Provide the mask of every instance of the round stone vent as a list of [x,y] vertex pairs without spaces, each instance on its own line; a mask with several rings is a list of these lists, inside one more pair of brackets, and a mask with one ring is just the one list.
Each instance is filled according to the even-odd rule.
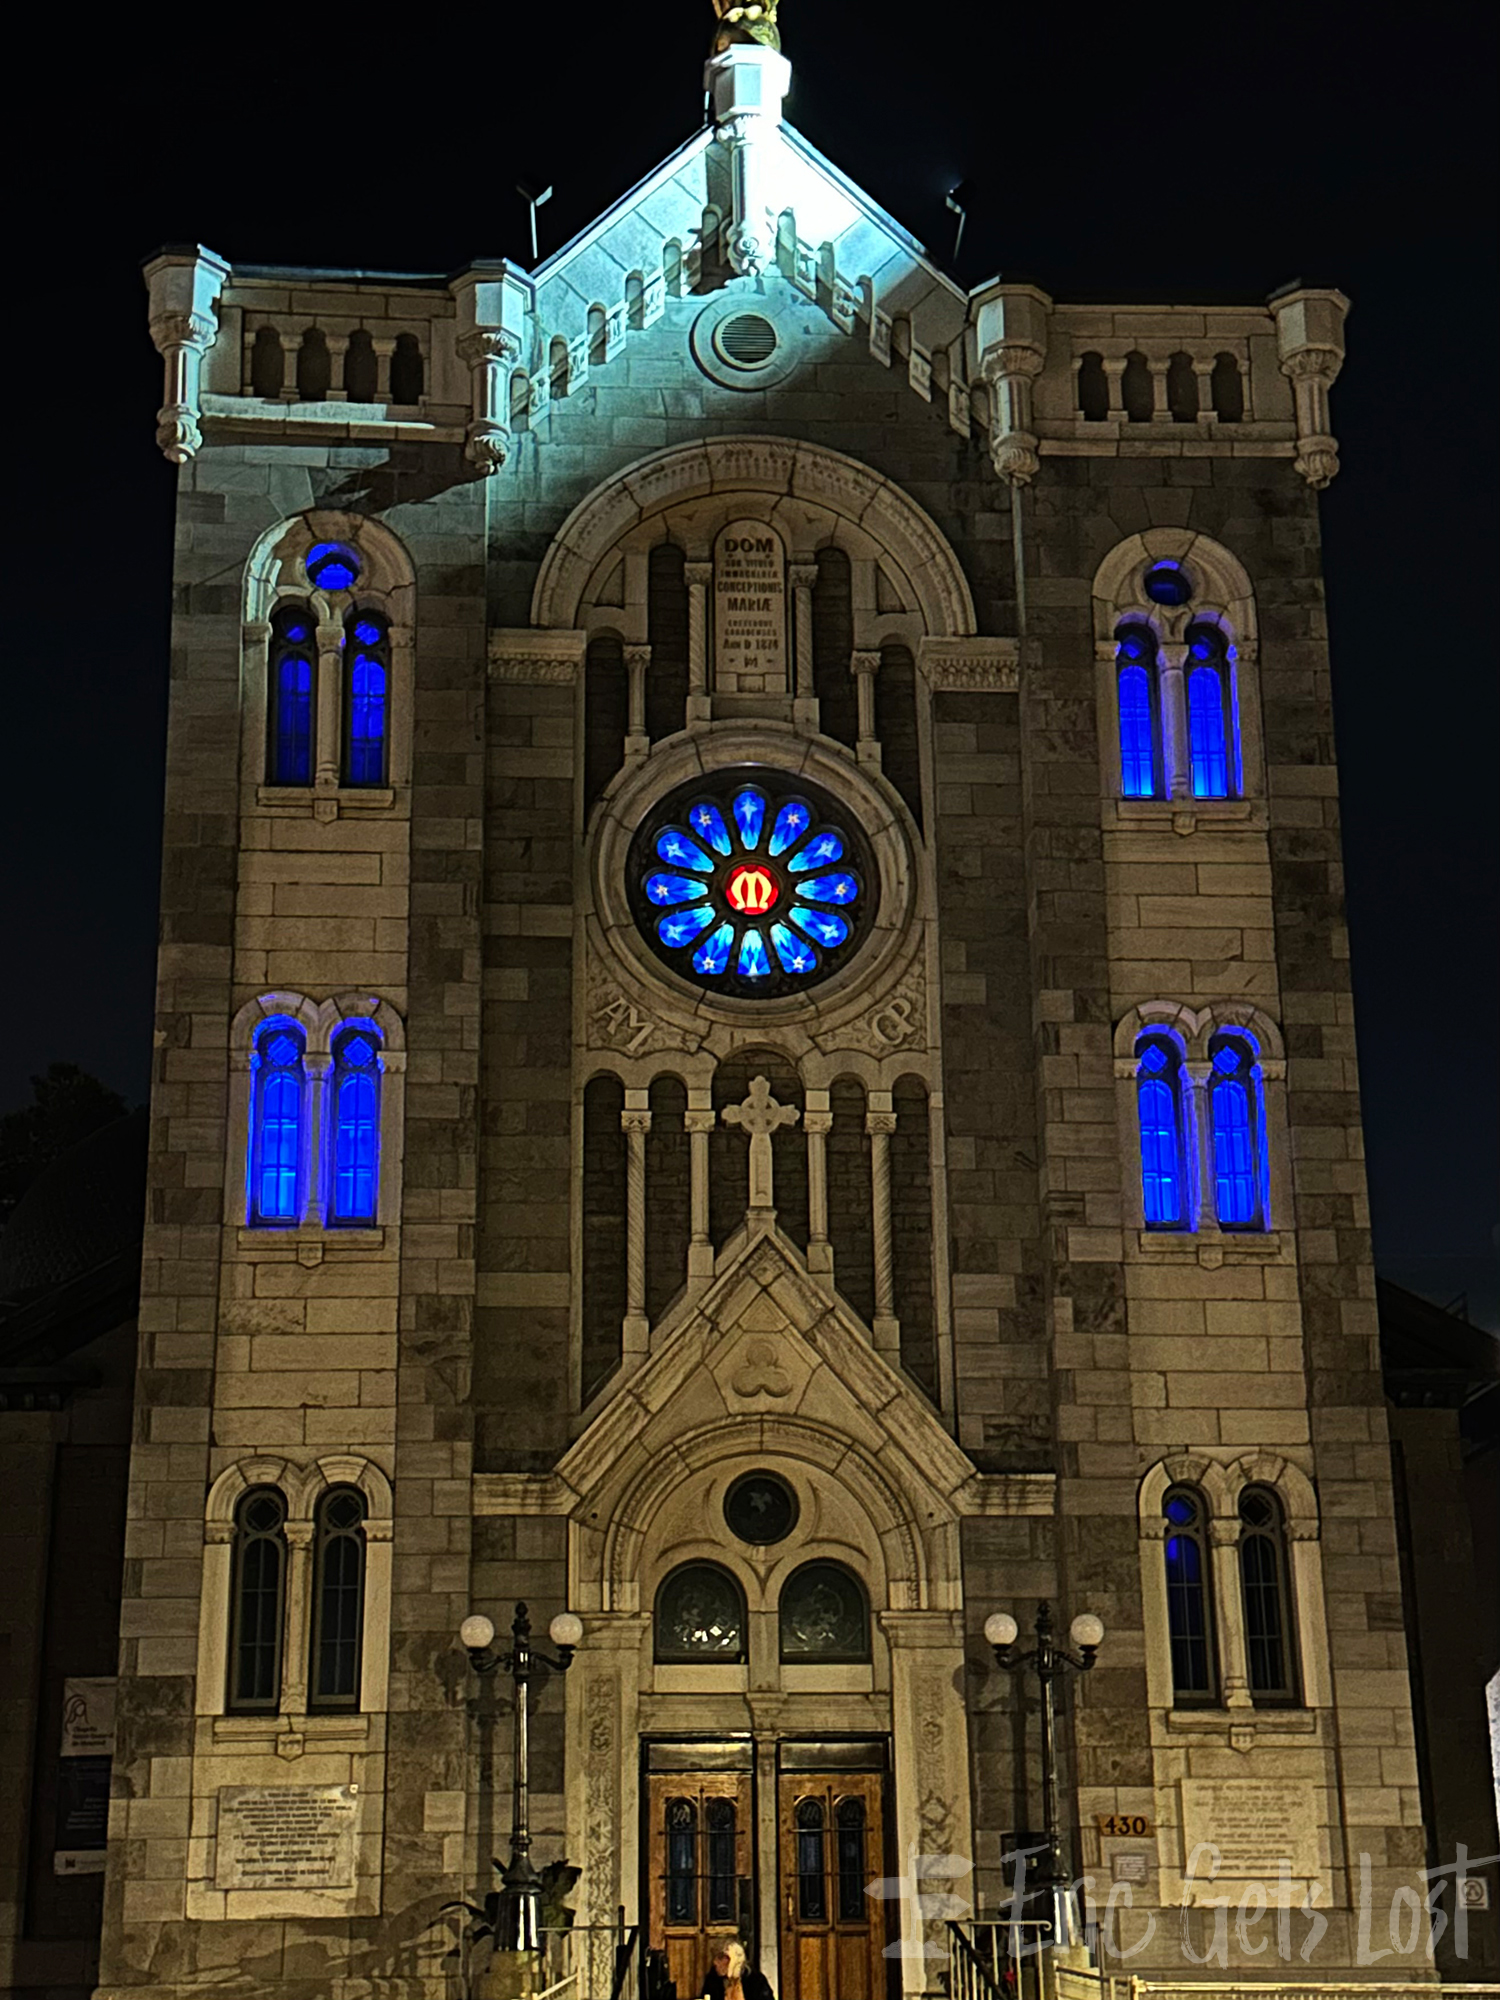
[[721,323],[715,331],[715,344],[723,358],[736,367],[750,369],[763,367],[774,356],[778,343],[777,331],[773,324],[762,315],[754,313],[739,313]]

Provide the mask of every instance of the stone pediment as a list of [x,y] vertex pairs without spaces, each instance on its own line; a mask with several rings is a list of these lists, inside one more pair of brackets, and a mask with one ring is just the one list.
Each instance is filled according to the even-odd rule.
[[793,1431],[822,1440],[833,1454],[853,1454],[875,1467],[909,1519],[931,1528],[969,1514],[1051,1514],[1054,1483],[1052,1474],[981,1474],[954,1440],[925,1396],[872,1347],[868,1332],[841,1299],[819,1286],[793,1245],[771,1223],[732,1242],[712,1286],[662,1330],[655,1348],[624,1381],[550,1474],[479,1474],[473,1483],[476,1513],[546,1513],[602,1525],[647,1467],[677,1457],[685,1471],[708,1453],[766,1447]]

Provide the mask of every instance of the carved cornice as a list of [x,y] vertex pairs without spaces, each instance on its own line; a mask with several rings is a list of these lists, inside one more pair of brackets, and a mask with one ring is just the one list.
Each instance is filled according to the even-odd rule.
[[519,629],[494,629],[489,634],[487,656],[489,678],[494,681],[571,686],[576,683],[586,650],[587,634],[572,630]]
[[1010,638],[924,638],[918,642],[917,663],[933,691],[1017,691],[1019,683],[1019,642]]

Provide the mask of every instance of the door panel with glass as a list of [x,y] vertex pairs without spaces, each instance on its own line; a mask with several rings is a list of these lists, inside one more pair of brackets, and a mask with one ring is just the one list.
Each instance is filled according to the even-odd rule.
[[649,1777],[648,1872],[651,1948],[666,1950],[670,1978],[680,2000],[693,2000],[702,1993],[715,1948],[747,1931],[751,1909],[752,1857],[751,1785],[749,1772],[653,1773]]
[[878,1773],[850,1773],[782,1775],[779,1796],[782,2000],[886,2000],[886,1902],[866,1894],[867,1886],[883,1875],[882,1779]]

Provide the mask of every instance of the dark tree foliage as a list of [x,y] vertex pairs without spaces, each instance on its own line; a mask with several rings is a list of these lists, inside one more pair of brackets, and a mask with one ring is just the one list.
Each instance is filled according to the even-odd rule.
[[91,1133],[125,1115],[130,1108],[118,1094],[73,1063],[51,1063],[43,1076],[32,1075],[33,1103],[0,1117],[0,1220],[9,1214],[38,1175],[67,1149]]

